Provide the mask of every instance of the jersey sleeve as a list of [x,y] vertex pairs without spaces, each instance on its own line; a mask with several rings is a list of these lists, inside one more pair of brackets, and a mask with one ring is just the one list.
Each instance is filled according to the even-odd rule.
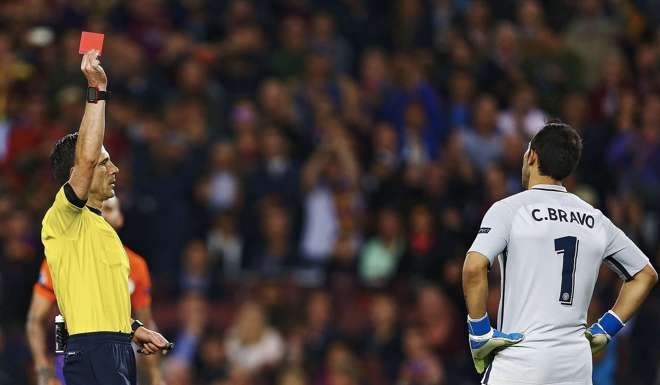
[[53,287],[52,283],[52,279],[50,273],[46,260],[44,259],[41,265],[40,270],[38,281],[34,284],[33,289],[33,294],[41,297],[51,302],[55,302],[56,298]]
[[501,201],[493,204],[484,216],[474,241],[468,252],[477,252],[487,257],[491,265],[498,255],[504,251],[508,243],[510,230],[511,220],[513,216],[508,206]]
[[643,269],[649,262],[648,258],[622,230],[616,227],[608,218],[604,217],[604,225],[607,241],[603,260],[609,268],[619,275],[623,279],[627,281],[632,279],[635,274]]
[[131,267],[131,274],[135,287],[131,297],[131,304],[133,311],[140,310],[151,305],[152,300],[151,293],[151,280],[147,264],[141,257],[135,257],[133,265]]
[[53,204],[46,214],[42,223],[45,237],[50,237],[61,236],[65,234],[75,234],[80,227],[82,210],[87,202],[79,199],[70,185],[67,182],[57,193]]

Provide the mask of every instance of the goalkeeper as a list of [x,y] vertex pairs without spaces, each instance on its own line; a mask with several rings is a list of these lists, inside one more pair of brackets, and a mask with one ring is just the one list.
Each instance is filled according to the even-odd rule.
[[[576,168],[582,149],[582,140],[572,127],[559,121],[553,121],[546,124],[532,139],[523,158],[522,181],[525,191],[494,203],[485,215],[465,261],[463,272],[463,286],[468,312],[469,342],[477,371],[484,374],[482,384],[533,385],[587,385],[592,383],[592,355],[602,350],[640,306],[658,279],[657,274],[642,251],[601,212],[568,191],[561,182]],[[587,313],[600,267],[604,262],[625,281],[613,308],[602,316],[597,323],[587,328]],[[486,309],[488,290],[487,270],[499,255],[501,276],[501,297],[496,330],[492,328]]]

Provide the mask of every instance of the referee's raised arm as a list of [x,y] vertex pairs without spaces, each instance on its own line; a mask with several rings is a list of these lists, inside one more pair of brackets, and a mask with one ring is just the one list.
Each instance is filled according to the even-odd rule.
[[[94,103],[86,103],[84,115],[80,126],[78,139],[76,144],[74,165],[70,175],[69,183],[79,200],[87,201],[89,191],[93,176],[95,167],[99,159],[104,138],[105,122],[105,100],[98,100]],[[106,92],[108,80],[104,70],[100,64],[98,57],[100,53],[94,49],[84,54],[81,64],[81,69],[88,82],[88,86],[101,92]]]

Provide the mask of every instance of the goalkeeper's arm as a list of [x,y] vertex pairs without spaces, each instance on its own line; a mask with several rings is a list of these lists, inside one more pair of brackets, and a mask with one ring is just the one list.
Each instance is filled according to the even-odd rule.
[[462,282],[464,295],[469,316],[474,319],[481,318],[486,312],[486,308],[488,292],[488,279],[487,275],[489,266],[489,262],[487,258],[481,254],[476,252],[469,252],[466,257],[463,268],[462,277]]
[[639,308],[646,298],[658,280],[658,275],[654,268],[648,263],[644,268],[634,275],[631,280],[624,283],[621,288],[617,299],[613,308],[602,316],[598,321],[589,327],[585,334],[590,343],[592,351],[594,354],[604,350],[607,344],[623,327]]
[[658,281],[658,274],[652,266],[648,264],[643,269],[633,276],[632,281],[624,282],[620,290],[619,295],[612,310],[614,311],[623,322],[629,320],[642,304],[650,292],[653,287]]
[[495,351],[520,342],[525,337],[519,333],[512,333],[508,334],[492,328],[486,309],[488,290],[488,279],[487,275],[489,264],[487,257],[477,252],[468,252],[463,269],[463,287],[468,313],[468,321],[469,341],[471,352],[475,367],[478,373],[483,373],[493,358]]

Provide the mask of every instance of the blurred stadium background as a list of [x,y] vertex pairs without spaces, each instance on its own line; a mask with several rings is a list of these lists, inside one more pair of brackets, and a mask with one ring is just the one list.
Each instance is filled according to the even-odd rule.
[[[126,217],[121,239],[147,258],[152,272],[155,318],[164,334],[179,344],[162,364],[169,385],[445,385],[478,383],[467,349],[460,273],[465,251],[475,235],[482,214],[493,202],[520,190],[520,161],[528,140],[548,117],[560,117],[580,131],[586,147],[577,174],[566,182],[567,187],[608,214],[650,257],[657,269],[660,262],[660,0],[497,0],[335,0],[178,0],[1,0],[0,13],[0,384],[32,384],[34,375],[24,330],[25,316],[43,252],[39,237],[41,219],[56,190],[47,159],[55,140],[78,127],[82,115],[84,80],[79,68],[78,41],[81,29],[106,33],[103,61],[114,96],[107,109],[106,146],[120,168],[118,191]],[[660,291],[656,289],[637,317],[595,363],[594,384],[660,385]],[[592,303],[593,314],[600,314],[613,303],[620,282],[614,274],[603,269]],[[496,314],[499,295],[494,282],[489,313]]]

